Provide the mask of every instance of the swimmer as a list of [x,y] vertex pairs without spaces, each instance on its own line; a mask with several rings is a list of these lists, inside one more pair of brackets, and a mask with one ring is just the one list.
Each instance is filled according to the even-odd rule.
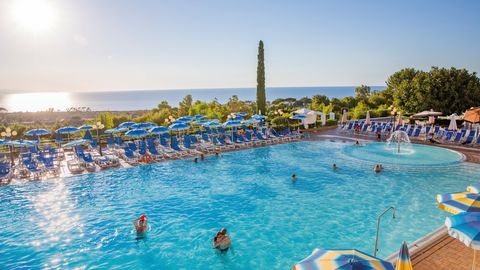
[[357,140],[355,143],[356,146],[360,145],[359,141]]
[[198,162],[198,158],[194,158],[193,162],[197,163]]
[[147,216],[145,215],[141,215],[138,219],[134,220],[133,223],[135,227],[137,234],[143,234],[147,231],[148,225],[147,220]]
[[200,156],[200,160],[202,160],[202,162],[205,158],[204,154],[202,153]]
[[217,232],[217,233],[213,240],[213,247],[216,249],[220,250],[221,252],[225,252],[230,248],[231,244],[229,236],[227,234],[227,230],[224,228]]
[[298,179],[296,175],[297,174],[292,174],[291,179],[293,180],[291,181],[296,181]]
[[382,165],[380,164],[376,164],[374,168],[374,172],[378,173],[382,171],[383,169]]
[[338,168],[336,164],[334,163],[332,167],[333,167],[334,170],[337,170]]
[[215,156],[218,157],[219,157],[219,153],[217,152],[215,152]]

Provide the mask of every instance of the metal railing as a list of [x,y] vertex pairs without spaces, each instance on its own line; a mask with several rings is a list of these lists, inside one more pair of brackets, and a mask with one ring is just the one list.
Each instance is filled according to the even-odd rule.
[[378,217],[377,221],[376,236],[375,245],[374,256],[376,256],[378,249],[378,241],[379,235],[380,223],[382,216],[388,212],[389,210],[393,210],[392,214],[392,218],[395,219],[395,207],[391,206],[389,207],[387,207]]

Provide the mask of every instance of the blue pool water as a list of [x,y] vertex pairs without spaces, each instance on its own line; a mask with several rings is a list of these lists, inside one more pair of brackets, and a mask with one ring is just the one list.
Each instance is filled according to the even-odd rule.
[[[293,264],[311,253],[314,248],[355,248],[373,253],[377,215],[386,207],[392,205],[397,208],[397,218],[383,217],[380,235],[379,256],[387,256],[398,249],[403,241],[411,242],[440,226],[446,214],[436,208],[435,194],[461,190],[473,182],[480,172],[479,165],[453,161],[446,165],[416,166],[385,162],[385,171],[379,174],[372,173],[374,162],[349,155],[352,145],[340,142],[316,141],[285,144],[228,153],[220,157],[210,157],[204,162],[194,163],[190,160],[181,160],[53,180],[0,187],[1,200],[0,205],[0,269],[76,268],[161,269],[290,269]],[[222,227],[228,228],[234,248],[223,256],[212,250],[212,236]],[[133,231],[132,219],[145,212],[149,217],[151,228],[146,239],[138,241]],[[289,178],[293,172],[300,178],[294,185]],[[341,168],[335,173],[330,166],[335,162]]]

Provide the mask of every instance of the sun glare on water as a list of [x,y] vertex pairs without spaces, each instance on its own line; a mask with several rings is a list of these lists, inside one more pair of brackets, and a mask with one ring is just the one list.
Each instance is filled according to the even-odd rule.
[[57,19],[57,12],[55,8],[50,1],[46,0],[14,0],[12,4],[12,13],[14,21],[19,25],[22,29],[30,31],[34,33],[40,33],[48,31],[53,27]]
[[20,111],[29,112],[44,111],[48,110],[52,108],[55,110],[64,110],[69,107],[71,107],[71,102],[70,95],[67,93],[41,92],[43,93],[34,93],[12,94],[6,96],[6,101],[7,107],[9,111]]

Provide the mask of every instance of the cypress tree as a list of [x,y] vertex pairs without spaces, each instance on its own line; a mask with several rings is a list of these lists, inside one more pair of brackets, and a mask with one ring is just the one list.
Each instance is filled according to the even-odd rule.
[[261,112],[262,114],[266,114],[266,104],[265,81],[265,76],[264,53],[264,47],[263,42],[264,41],[260,40],[258,49],[258,53],[257,76],[257,86],[256,97],[257,113]]

